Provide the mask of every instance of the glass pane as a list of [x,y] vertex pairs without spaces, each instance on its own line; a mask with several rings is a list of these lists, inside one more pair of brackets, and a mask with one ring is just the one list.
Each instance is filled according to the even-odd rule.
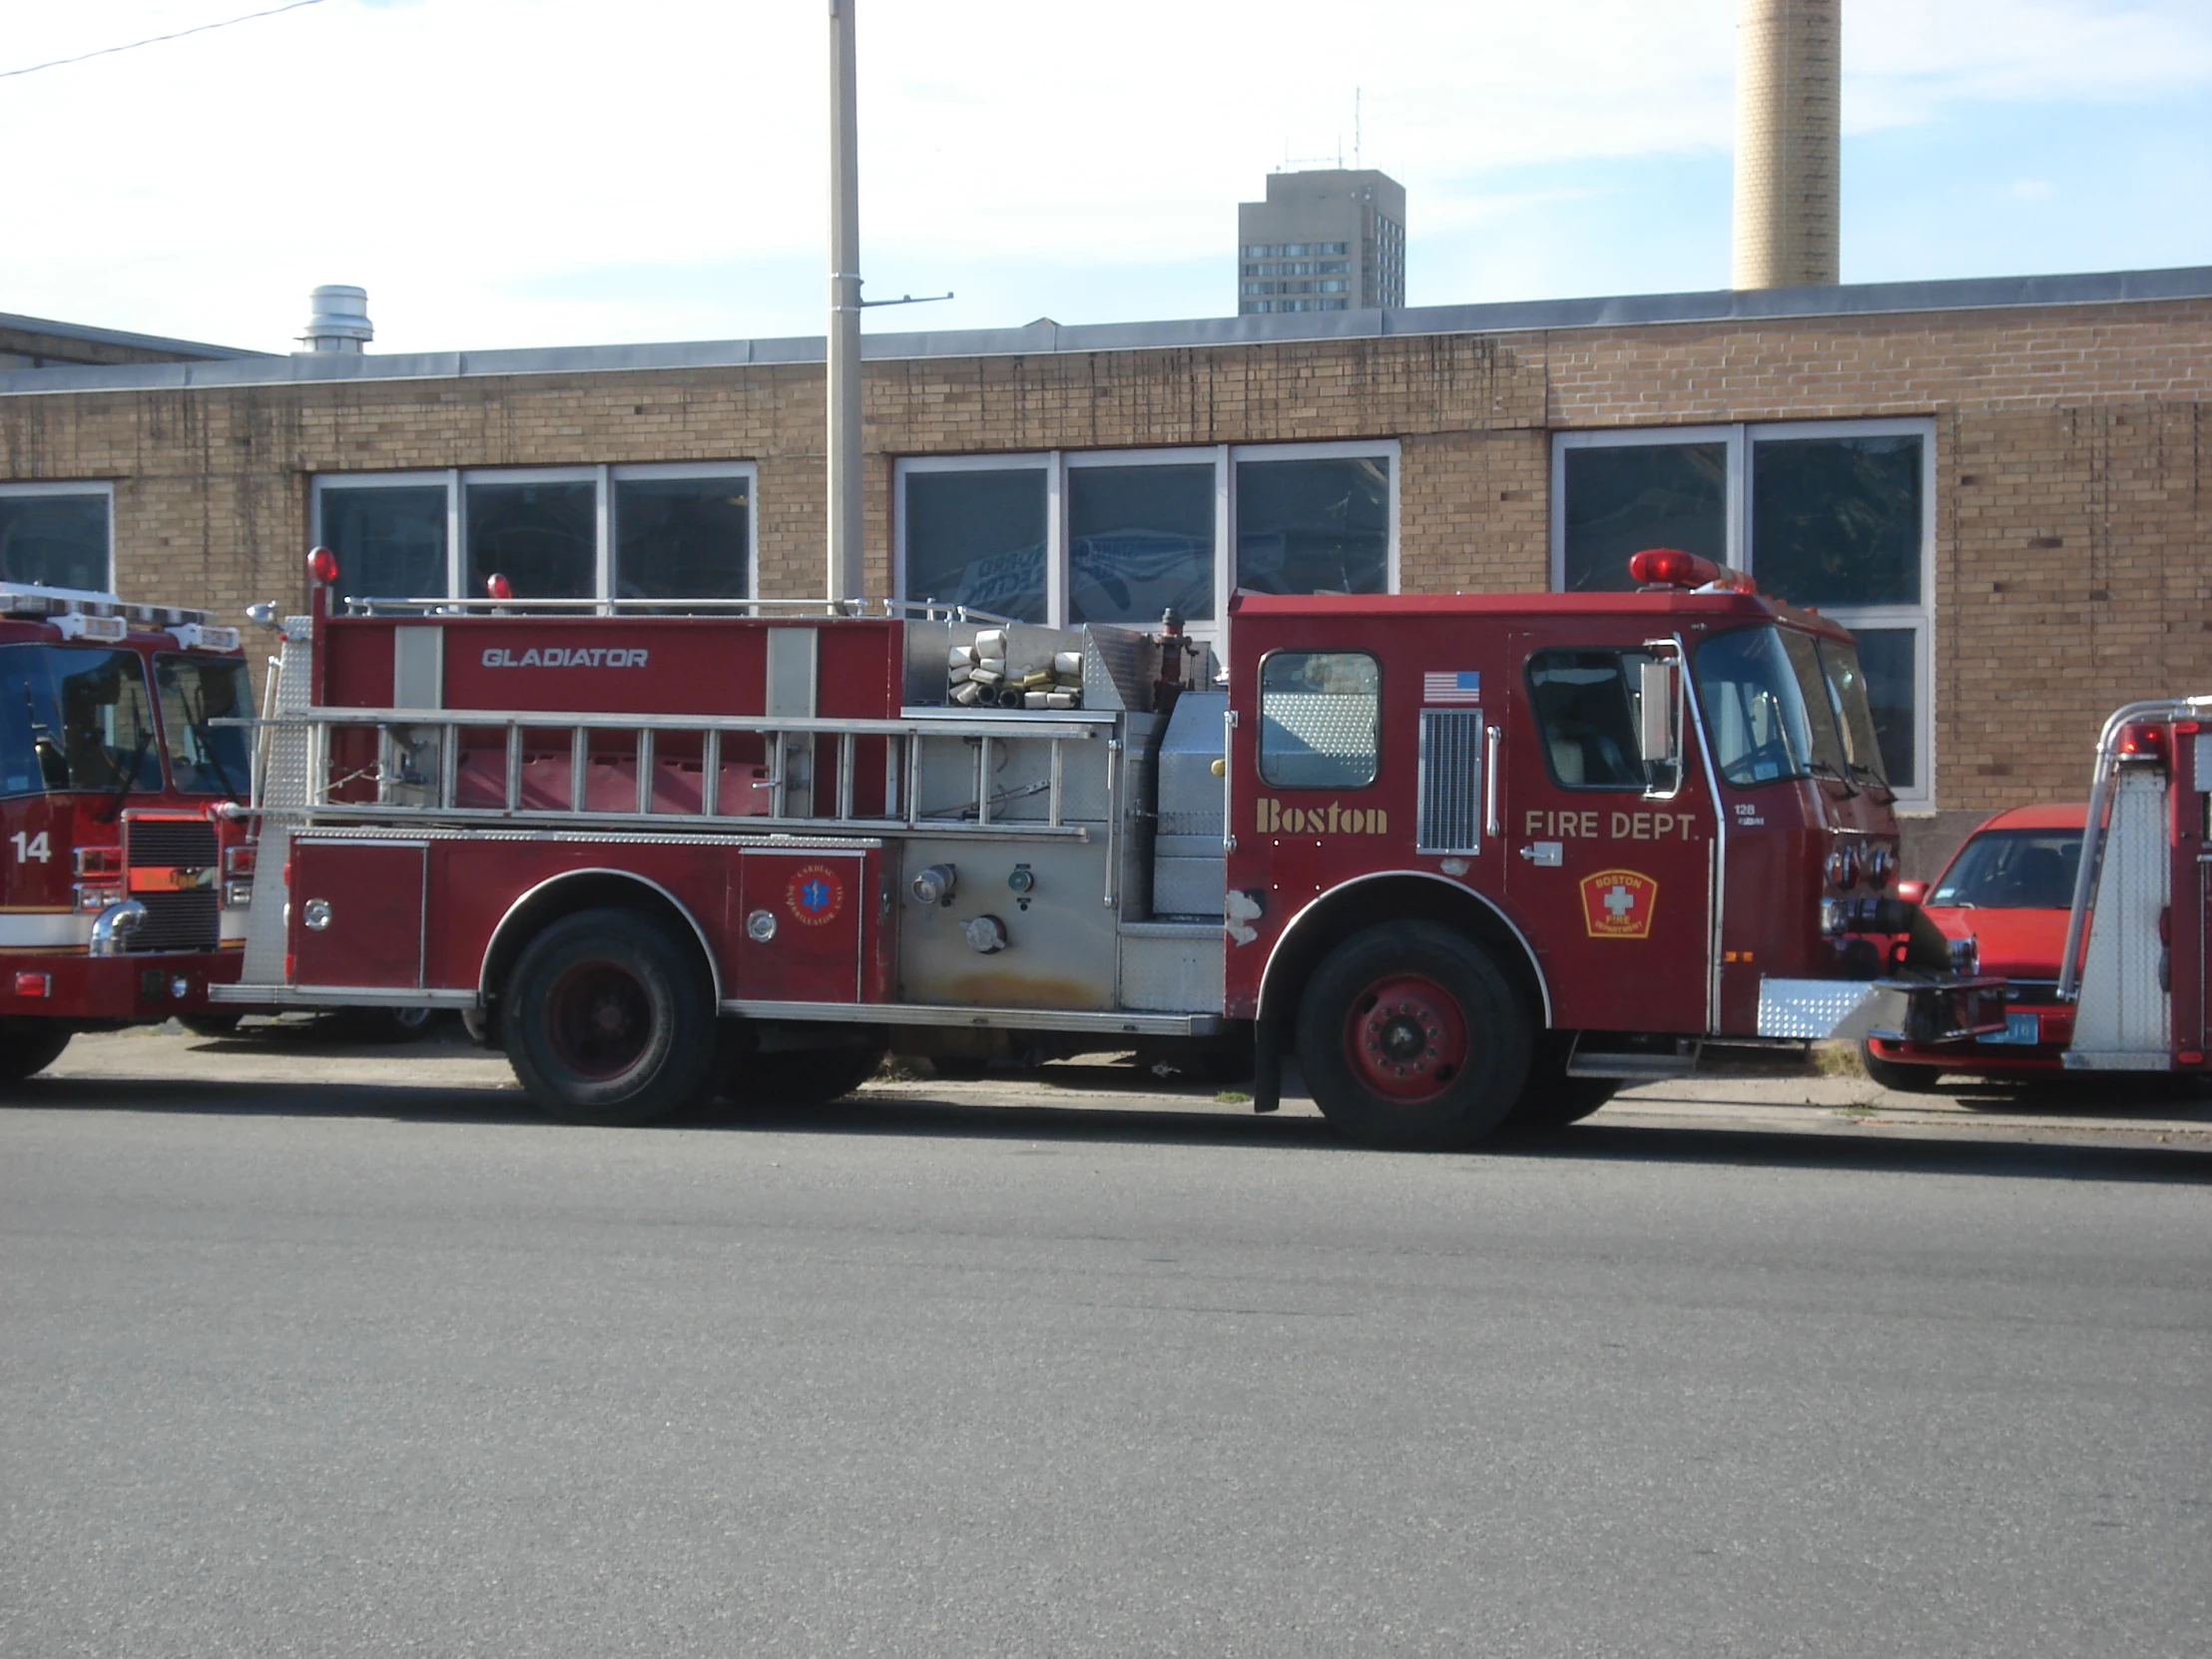
[[1388,575],[1389,461],[1381,456],[1241,462],[1236,465],[1237,585],[1256,592],[1287,594],[1387,592]]
[[54,710],[44,647],[35,645],[0,647],[0,795],[12,796],[33,793],[64,785],[61,753],[51,737],[59,718]]
[[105,492],[81,494],[0,495],[0,580],[101,592],[109,588],[109,502]]
[[1917,629],[1853,629],[1886,778],[1892,789],[1913,793],[1921,787],[1918,771],[1917,734]]
[[615,595],[625,598],[748,598],[748,554],[751,506],[749,481],[741,475],[721,478],[645,479],[617,480],[614,485],[616,550]]
[[1540,651],[1530,658],[1527,674],[1533,711],[1543,737],[1545,760],[1554,782],[1566,788],[1643,790],[1648,784],[1639,735],[1642,665],[1652,660],[1650,652],[1634,649]]
[[52,706],[58,713],[60,750],[65,781],[49,787],[94,790],[156,791],[161,788],[161,767],[142,661],[134,652],[61,647],[47,652],[52,681]]
[[1922,528],[1922,439],[1908,435],[1760,440],[1753,445],[1753,567],[1761,590],[1800,605],[1918,604],[1921,598]]
[[1564,502],[1556,509],[1564,514],[1563,591],[1630,591],[1635,587],[1626,570],[1631,554],[1650,547],[1673,547],[1723,563],[1727,557],[1726,514],[1727,445],[1719,442],[1566,448],[1563,452]]
[[1928,900],[1931,905],[2064,910],[2070,908],[2084,833],[2081,830],[2051,829],[2044,830],[1983,831],[1970,838],[1953,859]]
[[591,598],[596,590],[596,485],[589,481],[528,484],[466,484],[467,595],[481,597],[487,576],[505,574],[517,598]]
[[1881,743],[1872,715],[1866,678],[1855,649],[1824,639],[1818,647],[1834,705],[1842,715],[1852,775],[1886,787],[1888,783]]
[[384,487],[324,487],[320,492],[320,540],[339,556],[340,590],[345,596],[395,598],[448,596],[446,487],[436,484]]
[[1164,610],[1172,607],[1186,620],[1210,620],[1214,614],[1214,466],[1208,463],[1149,466],[1072,466],[1067,473],[1070,562],[1068,600],[1070,623],[1091,622],[1158,624]]
[[243,727],[220,725],[216,722],[254,716],[245,664],[236,660],[162,655],[155,658],[155,672],[174,785],[180,793],[246,796],[251,776],[248,731]]
[[1850,774],[1840,699],[1821,668],[1817,646],[1812,637],[1789,628],[1780,635],[1797,681],[1801,702],[1806,712],[1810,739],[1812,771],[1818,775],[1848,783]]
[[1281,788],[1341,789],[1365,787],[1377,776],[1380,670],[1375,659],[1363,653],[1276,652],[1263,662],[1259,769],[1264,782]]
[[972,471],[916,471],[905,475],[905,597],[966,605],[1020,621],[1046,622],[1046,473],[1040,466]]
[[1749,786],[1808,776],[1812,747],[1806,712],[1795,671],[1775,628],[1760,626],[1721,635],[1698,646],[1694,669],[1716,767],[1732,785]]

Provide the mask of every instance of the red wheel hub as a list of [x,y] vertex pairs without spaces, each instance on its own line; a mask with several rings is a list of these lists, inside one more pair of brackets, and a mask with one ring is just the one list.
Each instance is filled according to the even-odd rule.
[[645,1052],[653,1033],[653,1010],[648,988],[629,970],[608,960],[576,963],[561,974],[548,996],[547,1029],[553,1051],[564,1067],[585,1078],[602,1080],[618,1076],[635,1064]]
[[1407,1103],[1427,1100],[1442,1092],[1463,1070],[1467,1054],[1466,1024],[1455,999],[1442,985],[1420,973],[1400,973],[1378,980],[1353,1000],[1346,1023],[1345,1044],[1356,1076],[1369,1090]]

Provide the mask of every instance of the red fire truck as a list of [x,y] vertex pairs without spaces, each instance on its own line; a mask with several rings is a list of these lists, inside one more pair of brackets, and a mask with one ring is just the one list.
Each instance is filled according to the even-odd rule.
[[[1995,983],[1955,972],[1944,942],[1894,895],[1899,841],[1859,663],[1841,627],[1757,595],[1737,572],[1667,549],[1637,555],[1629,594],[1237,598],[1227,623],[1227,676],[1179,628],[1054,630],[940,607],[753,601],[692,608],[535,600],[429,601],[334,598],[335,558],[316,549],[310,615],[286,620],[255,802],[259,849],[242,982],[216,994],[241,1004],[458,1007],[507,1051],[532,1098],[563,1119],[629,1123],[664,1117],[719,1089],[739,1099],[827,1100],[867,1076],[886,1049],[945,1057],[1145,1045],[1252,1057],[1257,1107],[1273,1109],[1289,1053],[1330,1120],[1373,1145],[1466,1145],[1506,1123],[1564,1123],[1595,1109],[1621,1080],[1689,1070],[1707,1040],[1804,1040],[1882,1027],[1934,1038],[2002,1026]],[[1911,929],[1903,963],[1885,955],[1887,936]]]
[[250,693],[237,629],[213,626],[204,612],[123,602],[113,595],[0,583],[0,855],[5,857],[5,899],[0,904],[0,1081],[19,1081],[53,1062],[76,1032],[203,1011],[210,987],[237,979],[249,891],[245,827],[222,817],[221,808],[248,788]]

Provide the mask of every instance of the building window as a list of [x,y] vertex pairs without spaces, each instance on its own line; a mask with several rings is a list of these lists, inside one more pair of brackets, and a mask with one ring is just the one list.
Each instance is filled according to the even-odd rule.
[[899,596],[955,604],[1056,627],[1092,622],[1151,627],[1172,607],[1204,638],[1216,638],[1233,586],[1274,593],[1384,592],[1395,588],[1396,444],[1378,442],[907,459],[898,463],[895,530]]
[[342,592],[353,598],[482,597],[487,578],[505,575],[517,598],[735,599],[755,592],[755,468],[748,462],[319,476],[314,483],[314,539],[339,554]]
[[100,593],[112,592],[112,485],[104,483],[0,484],[0,581]]
[[1674,546],[1748,570],[1763,592],[1797,605],[1816,607],[1855,634],[1886,772],[1903,806],[1933,805],[1931,560],[1933,543],[1934,428],[1926,419],[1761,424],[1557,435],[1554,442],[1552,504],[1553,580],[1566,591],[1626,591],[1628,555],[1645,546]]

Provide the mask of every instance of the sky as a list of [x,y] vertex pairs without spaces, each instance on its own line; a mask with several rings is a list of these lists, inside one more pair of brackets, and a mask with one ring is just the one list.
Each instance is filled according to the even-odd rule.
[[[829,20],[822,0],[320,0],[279,15],[29,74],[0,76],[0,144],[10,183],[0,214],[0,310],[273,351],[290,350],[317,282],[366,287],[379,352],[821,334],[826,303]],[[1236,207],[1286,163],[1379,167],[1407,187],[1407,301],[1416,305],[1721,288],[1728,283],[1736,0],[1405,0],[1040,4],[1035,0],[857,0],[862,266],[870,298],[955,292],[951,301],[870,310],[869,332],[1217,316],[1235,310]],[[1842,279],[1852,282],[2212,265],[2212,0],[1844,0]],[[232,17],[276,0],[0,0],[0,73]]]

